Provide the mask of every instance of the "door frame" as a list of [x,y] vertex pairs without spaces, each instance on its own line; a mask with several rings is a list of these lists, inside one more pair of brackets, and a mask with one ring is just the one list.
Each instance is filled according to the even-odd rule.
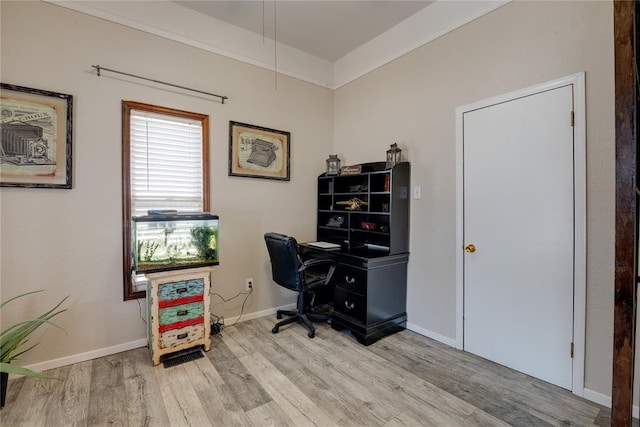
[[456,258],[456,348],[462,350],[464,342],[464,217],[464,176],[463,117],[464,113],[573,84],[574,126],[574,251],[573,336],[574,350],[572,380],[572,393],[583,397],[584,391],[585,329],[586,321],[586,119],[585,96],[585,73],[581,72],[572,75],[482,100],[456,108]]

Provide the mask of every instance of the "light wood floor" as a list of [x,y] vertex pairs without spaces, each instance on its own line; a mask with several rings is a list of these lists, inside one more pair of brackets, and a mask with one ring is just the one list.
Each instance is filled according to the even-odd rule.
[[115,425],[120,426],[315,426],[540,426],[553,425],[570,426],[609,425],[609,412],[605,408],[575,396],[569,392],[439,343],[409,331],[404,331],[385,338],[368,347],[361,346],[349,333],[336,332],[326,325],[319,325],[314,339],[307,338],[305,329],[298,325],[285,326],[277,336],[270,333],[276,316],[241,323],[224,330],[221,338],[216,336],[206,357],[170,368],[152,367],[146,347],[48,371],[62,381],[21,378],[10,381],[6,407],[0,413],[1,426]]

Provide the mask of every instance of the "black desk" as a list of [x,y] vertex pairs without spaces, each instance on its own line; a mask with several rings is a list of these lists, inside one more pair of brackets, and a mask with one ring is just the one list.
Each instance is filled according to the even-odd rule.
[[406,328],[406,292],[408,253],[388,255],[386,251],[371,247],[363,247],[347,249],[322,249],[303,243],[299,245],[301,255],[309,257],[330,257],[336,260],[337,268],[334,277],[334,289],[333,293],[334,307],[331,324],[334,330],[349,329],[360,343],[368,345],[385,336]]

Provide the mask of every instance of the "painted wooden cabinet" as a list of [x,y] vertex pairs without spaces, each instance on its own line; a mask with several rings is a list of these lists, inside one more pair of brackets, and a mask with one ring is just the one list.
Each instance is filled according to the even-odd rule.
[[210,334],[210,300],[209,296],[211,268],[196,268],[146,274],[148,280],[147,301],[148,346],[150,350],[154,367],[160,363],[162,356],[201,345],[205,351],[209,350],[211,345]]

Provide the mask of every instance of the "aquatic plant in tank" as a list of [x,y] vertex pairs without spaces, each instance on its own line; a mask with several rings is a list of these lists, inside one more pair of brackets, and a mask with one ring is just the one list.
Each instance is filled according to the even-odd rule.
[[218,257],[219,250],[218,246],[219,220],[218,216],[207,213],[165,213],[133,217],[134,270],[137,274],[187,268],[192,268],[219,264]]

